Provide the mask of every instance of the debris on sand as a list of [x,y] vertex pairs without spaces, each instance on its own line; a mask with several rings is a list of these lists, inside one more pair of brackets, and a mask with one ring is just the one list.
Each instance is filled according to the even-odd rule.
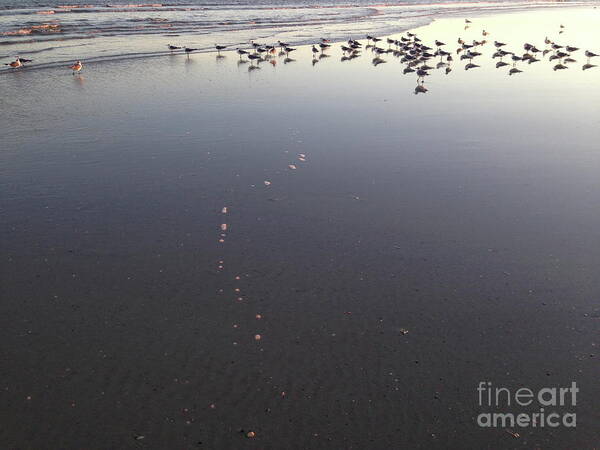
[[519,438],[520,436],[520,434],[508,429],[507,428],[506,432],[515,438]]

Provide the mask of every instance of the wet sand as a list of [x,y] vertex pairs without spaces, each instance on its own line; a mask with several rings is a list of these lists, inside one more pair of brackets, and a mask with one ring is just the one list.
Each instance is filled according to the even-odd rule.
[[[548,61],[522,66],[524,72],[512,77],[495,68],[489,44],[477,69],[465,71],[463,62],[446,77],[441,70],[426,80],[427,94],[414,96],[415,75],[404,76],[396,58],[374,68],[371,54],[341,63],[338,46],[313,66],[310,48],[298,49],[293,61],[250,71],[235,54],[176,56],[88,65],[80,78],[63,68],[2,75],[0,120],[4,144],[0,156],[1,259],[0,263],[1,331],[0,446],[6,448],[388,449],[393,448],[594,448],[599,443],[598,363],[600,231],[599,69],[581,71],[582,57],[570,70],[554,71]],[[575,9],[478,17],[471,30],[463,30],[463,19],[444,19],[416,31],[425,43],[476,38],[482,26],[516,50],[527,40],[542,44],[546,33],[565,43],[598,49],[597,10]],[[483,429],[477,426],[477,383],[487,381],[514,389],[578,385],[577,429],[541,428]],[[560,22],[568,27],[562,36],[556,34]]]

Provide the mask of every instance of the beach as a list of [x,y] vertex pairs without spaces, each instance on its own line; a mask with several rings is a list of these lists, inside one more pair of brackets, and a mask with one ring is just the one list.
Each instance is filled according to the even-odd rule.
[[[389,52],[377,66],[366,47],[356,59],[344,60],[338,41],[314,58],[310,44],[258,64],[233,51],[167,54],[87,62],[79,75],[55,63],[0,73],[2,148],[0,152],[1,306],[0,447],[14,449],[78,448],[277,449],[503,448],[594,449],[600,443],[598,365],[600,229],[599,133],[600,68],[581,69],[588,61],[583,50],[600,50],[599,10],[590,5],[474,15],[445,17],[410,30],[430,47],[439,38],[455,60],[421,80]],[[481,427],[477,416],[487,411],[518,412],[519,407],[489,408],[478,401],[478,385],[488,381],[512,390],[578,386],[577,404],[546,409],[577,414],[577,426]],[[567,69],[554,70],[558,61],[520,62],[496,69],[494,40],[517,52],[529,41],[543,49],[544,38],[579,47]],[[489,33],[472,70],[456,51],[457,40],[482,40],[482,29]]]

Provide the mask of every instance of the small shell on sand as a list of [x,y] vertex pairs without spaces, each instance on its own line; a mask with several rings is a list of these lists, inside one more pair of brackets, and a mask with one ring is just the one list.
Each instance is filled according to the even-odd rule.
[[300,153],[298,156],[301,158],[306,158],[306,154]]
[[256,314],[255,318],[256,316],[256,320],[257,318],[258,320],[262,319],[262,315],[260,314]]
[[291,164],[287,166],[290,168],[288,169],[294,170],[298,169],[297,168],[295,165]]
[[265,179],[264,184],[267,186],[271,185],[271,182],[267,180],[266,181]]
[[258,341],[262,339],[262,336],[260,334],[256,334],[254,337],[255,340]]
[[302,162],[306,162],[306,159],[302,157],[299,157],[298,160]]
[[256,433],[252,431],[250,431],[245,435],[249,438],[254,438],[256,435]]

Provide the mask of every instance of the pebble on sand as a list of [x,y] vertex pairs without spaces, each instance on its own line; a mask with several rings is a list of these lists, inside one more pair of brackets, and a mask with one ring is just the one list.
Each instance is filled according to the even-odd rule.
[[245,435],[249,438],[254,438],[256,435],[256,433],[252,431],[250,431]]

